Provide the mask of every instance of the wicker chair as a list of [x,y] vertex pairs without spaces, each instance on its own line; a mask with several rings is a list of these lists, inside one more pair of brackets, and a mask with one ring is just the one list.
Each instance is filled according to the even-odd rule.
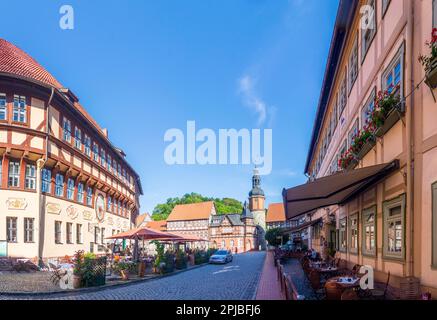
[[341,300],[359,300],[359,297],[357,293],[353,288],[348,288],[350,289],[346,289],[341,295]]
[[418,278],[414,277],[406,277],[401,279],[400,284],[400,299],[403,300],[418,300],[420,296],[420,281]]
[[337,283],[328,281],[325,285],[326,300],[341,300],[342,293],[342,289],[337,285]]
[[385,300],[386,298],[388,288],[390,279],[390,270],[388,273],[386,282],[384,283],[384,287],[381,289],[376,289],[370,290],[370,294],[373,299],[380,300]]

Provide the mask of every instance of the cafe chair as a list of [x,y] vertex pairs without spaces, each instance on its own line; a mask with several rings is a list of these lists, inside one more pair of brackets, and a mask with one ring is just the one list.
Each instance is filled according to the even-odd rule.
[[359,300],[359,297],[356,291],[352,288],[348,289],[346,289],[341,295],[341,300]]
[[342,292],[341,288],[337,285],[337,283],[332,281],[328,281],[327,283],[326,281],[325,288],[326,300],[341,300]]
[[382,289],[374,289],[370,290],[370,294],[372,299],[379,300],[385,300],[386,298],[388,288],[390,279],[390,272],[389,270],[387,277],[387,279]]
[[319,300],[323,298],[325,295],[325,290],[323,285],[321,281],[319,272],[318,272],[314,270],[309,273],[308,278],[310,282],[312,288],[316,296]]

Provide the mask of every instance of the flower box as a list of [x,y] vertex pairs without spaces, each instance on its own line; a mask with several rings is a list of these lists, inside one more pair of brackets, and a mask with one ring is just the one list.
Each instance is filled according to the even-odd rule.
[[358,165],[359,161],[355,159],[354,159],[352,160],[351,160],[349,164],[346,166],[345,170],[352,170]]
[[396,122],[400,120],[403,111],[396,108],[392,108],[389,112],[382,126],[378,128],[375,132],[375,136],[380,137],[381,137],[386,133],[394,126]]
[[376,144],[376,142],[374,138],[370,138],[362,147],[361,149],[356,155],[357,158],[360,159],[364,158],[364,157],[369,151],[373,149],[373,148]]
[[433,89],[437,88],[437,58],[434,58],[431,63],[430,65],[430,69],[426,72],[426,76],[425,83],[432,89]]

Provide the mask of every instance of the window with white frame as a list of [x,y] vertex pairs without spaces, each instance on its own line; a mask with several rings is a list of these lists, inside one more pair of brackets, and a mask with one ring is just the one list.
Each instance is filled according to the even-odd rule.
[[99,227],[94,227],[94,242],[96,245],[99,241],[99,231],[100,231]]
[[26,165],[25,176],[25,188],[28,189],[36,189],[36,166],[33,164],[28,164]]
[[361,114],[361,128],[363,128],[370,123],[370,122],[372,115],[373,110],[374,112],[375,94],[375,90],[373,90],[370,96],[362,109]]
[[101,165],[104,167],[106,167],[106,154],[104,149],[99,150],[101,151],[101,155],[100,160],[101,158]]
[[6,228],[7,228],[6,232],[7,242],[11,242],[16,243],[17,241],[17,218],[15,217],[7,217],[6,220]]
[[20,163],[17,161],[10,161],[9,164],[8,182],[8,186],[11,187],[19,187],[20,177]]
[[364,16],[363,14],[363,19],[365,19],[364,24],[365,28],[361,28],[361,60],[364,60],[373,40],[376,33],[376,11],[375,0],[369,0],[367,4],[370,9]]
[[63,140],[69,143],[71,143],[71,121],[64,117],[63,120]]
[[111,157],[109,153],[107,153],[107,167],[108,171],[111,171],[111,167],[112,163]]
[[342,80],[340,89],[339,98],[340,107],[339,111],[340,115],[341,115],[345,108],[347,103],[347,72],[344,72],[343,80]]
[[82,144],[82,133],[80,129],[76,127],[75,128],[75,147],[80,150],[81,150]]
[[83,203],[84,199],[84,184],[81,182],[79,182],[77,188],[77,200],[79,203]]
[[58,173],[55,177],[55,195],[60,197],[63,196],[64,192],[64,177],[62,174]]
[[34,241],[34,218],[24,218],[24,242],[27,243],[33,243]]
[[66,224],[66,242],[67,244],[71,244],[73,243],[73,239],[72,234],[73,224],[68,222]]
[[14,122],[25,123],[27,122],[27,112],[26,97],[22,96],[14,95],[13,114],[13,120]]
[[76,243],[78,244],[82,244],[82,224],[76,224]]
[[359,128],[358,117],[354,122],[354,123],[350,131],[349,130],[348,139],[348,145],[351,147],[355,137],[358,135]]
[[107,211],[111,212],[112,210],[112,200],[111,196],[108,196],[107,199]]
[[352,253],[358,253],[358,214],[355,214],[350,216],[349,221],[349,251]]
[[62,242],[62,232],[61,228],[62,226],[62,222],[60,221],[55,221],[55,243],[57,244],[61,244]]
[[348,78],[349,84],[349,92],[351,91],[354,84],[357,78],[358,74],[358,40],[356,37],[354,43],[349,59],[349,74]]
[[49,193],[51,192],[51,170],[47,169],[48,168],[43,168],[42,171],[42,192]]
[[346,230],[347,224],[347,220],[348,219],[344,218],[339,221],[339,251],[344,252],[346,252],[347,248],[347,228]]
[[74,193],[75,183],[73,178],[68,178],[67,183],[67,197],[69,200],[73,200],[74,198]]
[[86,203],[88,206],[92,206],[93,191],[92,187],[88,186],[87,188]]
[[85,133],[84,142],[84,149],[85,153],[89,158],[91,155],[91,138],[86,134]]
[[403,97],[403,56],[404,48],[403,45],[384,73],[382,79],[382,86],[383,90],[387,90],[390,93],[396,90],[396,95]]
[[363,255],[376,256],[376,206],[363,210],[362,215],[362,251]]
[[94,161],[99,162],[99,147],[97,143],[95,142],[93,142],[93,157]]
[[405,194],[397,198],[383,203],[383,226],[384,224],[383,254],[385,258],[404,259],[405,251],[404,241],[405,229],[404,221],[405,207]]
[[105,243],[104,239],[105,241],[105,228],[101,228],[101,244],[104,244]]
[[0,120],[7,120],[7,102],[6,95],[2,93],[0,93]]

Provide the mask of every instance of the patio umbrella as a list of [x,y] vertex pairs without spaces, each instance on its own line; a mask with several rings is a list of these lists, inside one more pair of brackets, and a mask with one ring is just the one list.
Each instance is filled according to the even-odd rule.
[[109,239],[139,239],[148,240],[169,239],[173,239],[178,238],[177,236],[166,232],[163,232],[155,230],[145,227],[138,227],[140,228],[135,228],[128,231],[116,234],[106,238]]

